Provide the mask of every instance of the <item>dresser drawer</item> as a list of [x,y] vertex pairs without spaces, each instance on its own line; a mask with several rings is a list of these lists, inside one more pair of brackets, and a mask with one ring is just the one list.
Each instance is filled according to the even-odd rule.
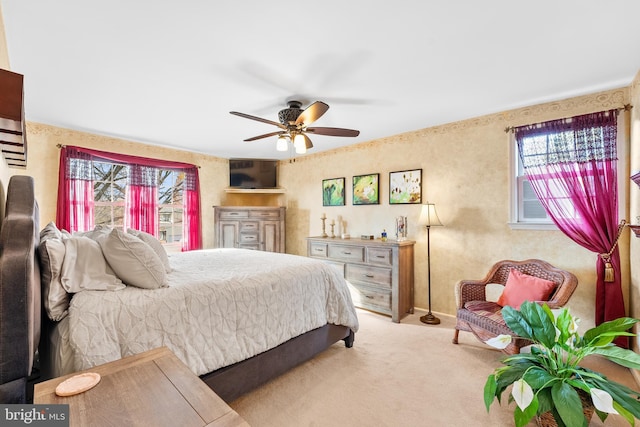
[[248,218],[248,212],[245,210],[237,210],[239,211],[231,210],[223,210],[219,212],[220,219],[239,219]]
[[327,257],[327,244],[323,243],[315,242],[311,242],[310,245],[310,251],[309,256],[316,257]]
[[387,248],[367,248],[367,262],[373,264],[387,266],[392,266],[392,250]]
[[341,245],[334,245],[328,244],[328,257],[334,259],[346,261],[357,262],[364,262],[364,247],[359,246]]
[[392,305],[391,290],[386,291],[378,288],[373,288],[356,283],[349,283],[349,287],[354,304],[358,307],[372,310],[378,312],[389,314],[391,313]]
[[259,223],[256,221],[243,221],[241,222],[240,223],[240,231],[241,233],[246,232],[258,232],[259,228]]
[[390,289],[392,284],[391,275],[392,277],[391,269],[361,265],[348,264],[346,267],[346,279],[352,282],[368,283],[382,286]]
[[239,244],[248,244],[257,243],[259,242],[258,233],[240,233],[239,236]]
[[279,219],[280,217],[280,211],[278,210],[265,210],[263,211],[260,210],[256,211],[249,211],[249,218],[271,219]]

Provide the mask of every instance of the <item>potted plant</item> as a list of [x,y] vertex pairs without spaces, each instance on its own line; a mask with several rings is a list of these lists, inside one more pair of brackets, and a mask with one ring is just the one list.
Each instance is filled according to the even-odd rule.
[[[494,398],[499,402],[504,391],[512,385],[509,402],[515,401],[514,418],[516,427],[524,426],[534,418],[540,423],[540,417],[552,415],[558,426],[587,426],[589,421],[583,412],[582,394],[588,404],[592,404],[599,417],[604,421],[610,413],[619,413],[633,426],[635,418],[640,418],[640,393],[609,379],[598,373],[579,365],[586,356],[595,354],[626,367],[640,369],[640,356],[632,351],[615,346],[612,342],[616,337],[635,335],[627,332],[639,319],[622,318],[606,322],[579,335],[577,326],[578,320],[570,314],[568,309],[552,310],[547,306],[525,301],[518,310],[506,305],[502,310],[503,319],[515,334],[532,342],[530,351],[506,357],[502,365],[489,375],[484,388],[484,400],[488,412]],[[486,342],[490,345],[501,349],[506,347],[514,337],[508,335],[501,335]]]

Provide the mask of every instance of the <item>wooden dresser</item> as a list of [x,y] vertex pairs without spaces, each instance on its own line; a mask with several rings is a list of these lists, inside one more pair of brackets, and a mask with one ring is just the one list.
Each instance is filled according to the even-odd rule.
[[322,259],[336,267],[343,275],[349,283],[354,304],[358,307],[385,314],[390,315],[393,322],[399,322],[408,313],[413,313],[414,307],[413,293],[414,289],[414,249],[415,241],[408,240],[402,241],[393,241],[346,239],[335,238],[307,237],[307,252],[309,257]]
[[285,253],[285,207],[239,206],[214,206],[215,214],[215,245],[219,248],[242,248],[281,253]]

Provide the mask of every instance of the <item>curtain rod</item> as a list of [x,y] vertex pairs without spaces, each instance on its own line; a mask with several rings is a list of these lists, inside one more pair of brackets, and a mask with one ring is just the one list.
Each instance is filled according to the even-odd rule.
[[[55,146],[59,149],[63,148],[64,146],[66,149],[66,145],[58,144]],[[195,166],[199,169],[202,167],[199,165],[193,165]]]
[[[624,106],[617,109],[618,114],[621,111],[630,111],[633,107],[633,105],[629,104],[624,104]],[[511,126],[504,128],[504,132],[507,133],[511,132],[517,127]]]

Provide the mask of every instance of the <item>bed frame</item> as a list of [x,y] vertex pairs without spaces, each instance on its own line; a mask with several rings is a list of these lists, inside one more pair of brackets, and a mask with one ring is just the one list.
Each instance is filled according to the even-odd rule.
[[[27,381],[32,369],[42,330],[43,337],[40,349],[41,360],[47,360],[46,334],[51,322],[42,312],[40,271],[37,256],[40,229],[38,207],[35,197],[33,177],[16,175],[10,178],[7,192],[5,214],[0,231],[0,403],[25,403],[27,399]],[[344,340],[346,347],[352,347],[355,333],[345,326],[328,324],[292,339],[272,349],[246,360],[201,376],[202,380],[222,398],[228,402],[280,375],[290,369],[308,360],[340,340]],[[37,381],[49,379],[45,368]]]

